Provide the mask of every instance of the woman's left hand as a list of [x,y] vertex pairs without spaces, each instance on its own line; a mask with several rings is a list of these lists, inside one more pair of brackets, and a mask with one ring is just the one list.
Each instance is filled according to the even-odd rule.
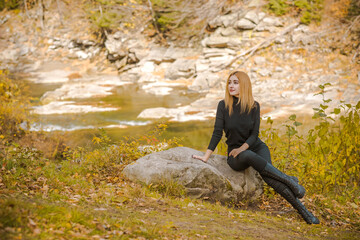
[[233,156],[235,159],[237,156],[237,155],[244,151],[248,149],[249,145],[246,143],[244,143],[241,147],[233,149],[229,154],[229,156]]
[[236,156],[242,152],[243,151],[245,151],[240,149],[242,148],[236,148],[232,150],[229,154],[229,156],[234,156],[232,157],[236,158]]

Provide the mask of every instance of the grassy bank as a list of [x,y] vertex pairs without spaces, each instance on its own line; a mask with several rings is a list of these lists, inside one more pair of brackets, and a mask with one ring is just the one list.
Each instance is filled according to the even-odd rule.
[[[27,109],[30,103],[19,84],[8,78],[5,73],[1,73],[0,94],[1,101],[0,122],[0,223],[0,235],[7,239],[213,239],[256,239],[261,238],[272,239],[305,238],[312,239],[352,239],[359,238],[359,209],[358,166],[355,155],[359,152],[359,115],[360,103],[354,106],[345,103],[332,111],[337,118],[333,121],[328,113],[327,100],[315,110],[316,126],[305,135],[299,135],[298,131],[301,125],[293,115],[284,123],[282,129],[275,129],[271,119],[262,129],[261,135],[270,147],[275,165],[287,172],[298,176],[307,188],[308,192],[304,199],[305,203],[323,223],[318,226],[308,226],[290,206],[269,188],[265,188],[265,193],[258,203],[239,202],[232,206],[224,206],[219,203],[210,203],[205,200],[195,200],[187,198],[182,187],[176,183],[168,182],[154,186],[146,186],[132,182],[122,176],[121,171],[125,166],[140,157],[152,152],[180,145],[181,141],[175,138],[164,139],[167,125],[161,124],[154,130],[139,137],[129,137],[114,141],[105,131],[100,130],[93,136],[91,148],[67,146],[65,136],[42,133],[33,133],[26,130],[26,124],[31,122]],[[319,95],[326,91],[326,86],[321,86]]]

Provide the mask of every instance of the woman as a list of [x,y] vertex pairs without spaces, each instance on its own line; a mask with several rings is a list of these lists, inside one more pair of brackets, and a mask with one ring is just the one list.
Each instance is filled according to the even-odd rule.
[[260,106],[258,102],[254,101],[250,79],[246,73],[239,71],[235,71],[229,75],[227,81],[225,99],[220,101],[217,108],[216,118],[212,137],[207,150],[203,156],[198,156],[194,155],[193,158],[201,160],[206,163],[221,139],[224,130],[227,139],[226,143],[228,146],[228,155],[227,162],[232,169],[239,171],[246,169],[250,166],[259,172],[265,182],[288,201],[300,214],[308,224],[319,224],[319,220],[303,206],[299,199],[303,197],[305,193],[304,187],[299,184],[296,177],[289,176],[276,169],[271,163],[270,151],[266,145],[258,138],[260,121]]

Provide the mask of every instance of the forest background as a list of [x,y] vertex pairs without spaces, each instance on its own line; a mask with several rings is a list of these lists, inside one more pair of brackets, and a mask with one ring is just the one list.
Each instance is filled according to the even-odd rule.
[[[196,239],[207,238],[211,239],[256,238],[265,234],[270,239],[280,238],[333,239],[354,239],[360,236],[360,163],[360,101],[351,103],[342,101],[335,107],[330,107],[331,99],[326,98],[325,94],[330,84],[326,83],[319,86],[318,95],[322,96],[323,102],[318,106],[314,106],[313,125],[306,129],[294,113],[281,123],[269,118],[262,122],[261,137],[269,146],[276,166],[287,173],[298,176],[308,191],[304,203],[323,223],[319,226],[307,226],[286,202],[267,187],[262,198],[256,203],[240,202],[230,206],[187,198],[184,188],[175,182],[164,182],[156,185],[146,186],[130,181],[120,174],[126,165],[151,152],[163,150],[160,146],[174,147],[183,144],[179,138],[166,138],[167,121],[160,121],[155,129],[141,135],[125,136],[118,140],[112,139],[103,128],[91,135],[92,145],[78,146],[72,144],[67,134],[58,132],[29,131],[27,127],[34,120],[29,110],[36,100],[30,97],[26,82],[17,79],[14,71],[2,68],[0,76],[0,235],[7,239]],[[71,16],[66,15],[66,8],[80,8],[86,13],[83,17],[90,23],[91,34],[94,40],[101,44],[107,34],[118,31],[133,32],[146,21],[147,27],[143,33],[149,39],[165,46],[171,41],[179,45],[196,44],[208,33],[207,24],[210,20],[235,8],[239,8],[250,1],[217,1],[219,8],[207,8],[207,1],[115,0],[70,1],[62,0],[52,1],[49,9],[44,8],[44,0],[0,0],[1,17],[9,14],[38,23],[36,31],[43,32],[42,25],[46,23],[46,11],[59,14],[61,21],[71,23]],[[269,14],[294,18],[311,27],[334,25],[344,30],[321,44],[330,46],[334,53],[350,58],[355,73],[359,73],[360,2],[353,0],[301,0],[297,1],[269,0],[260,5]],[[218,154],[225,154],[224,142],[218,148]],[[32,11],[39,12],[39,18],[28,18]],[[144,145],[152,145],[147,151],[142,150]],[[207,11],[195,11],[202,5]],[[129,14],[130,8],[135,9],[136,14]]]

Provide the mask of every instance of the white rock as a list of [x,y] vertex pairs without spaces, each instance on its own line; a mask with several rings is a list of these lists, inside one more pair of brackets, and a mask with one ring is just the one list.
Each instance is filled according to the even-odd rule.
[[247,12],[244,18],[248,20],[249,20],[255,24],[258,24],[259,23],[259,19],[258,15],[256,11],[250,11],[248,12]]
[[256,26],[256,24],[251,21],[247,19],[244,18],[240,20],[235,23],[235,28],[242,30],[254,29]]
[[261,65],[265,63],[266,63],[266,58],[264,57],[258,56],[257,55],[254,59],[255,64],[257,65]]
[[72,114],[77,113],[101,112],[114,111],[118,110],[118,108],[102,107],[97,107],[89,105],[79,105],[72,101],[55,101],[48,104],[41,106],[35,107],[32,113],[43,115],[57,114],[61,114],[72,113]]
[[155,63],[151,61],[146,61],[141,67],[141,69],[140,67],[141,72],[145,73],[149,73],[154,72],[155,68]]

